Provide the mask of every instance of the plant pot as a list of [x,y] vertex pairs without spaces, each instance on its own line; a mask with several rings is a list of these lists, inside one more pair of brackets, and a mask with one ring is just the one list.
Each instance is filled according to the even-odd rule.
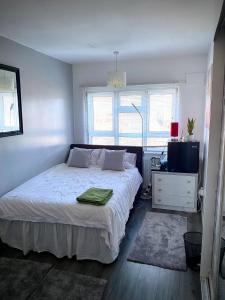
[[191,142],[194,141],[194,134],[190,134],[192,135],[187,135],[187,141]]

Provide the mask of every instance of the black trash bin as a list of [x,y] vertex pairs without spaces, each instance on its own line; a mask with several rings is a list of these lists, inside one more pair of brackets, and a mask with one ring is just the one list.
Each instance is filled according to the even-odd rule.
[[198,232],[188,232],[183,235],[184,239],[185,248],[186,256],[186,260],[187,266],[193,270],[198,271],[200,270],[201,255],[202,241],[202,233]]
[[223,279],[225,279],[225,274],[223,272],[222,268],[223,262],[225,251],[225,239],[223,238],[221,238],[221,244],[220,257],[220,261],[219,268],[220,274]]

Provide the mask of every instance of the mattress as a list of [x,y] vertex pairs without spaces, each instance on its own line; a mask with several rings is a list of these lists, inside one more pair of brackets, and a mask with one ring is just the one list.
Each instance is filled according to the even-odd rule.
[[[136,168],[128,169],[120,172],[116,171],[104,170],[104,171],[97,167],[85,168],[73,168],[69,167],[65,164],[59,164],[35,177],[6,194],[0,198],[0,216],[1,220],[16,221],[37,222],[41,223],[64,224],[90,228],[102,229],[100,232],[107,246],[114,252],[118,252],[120,242],[125,233],[125,226],[129,216],[129,212],[133,205],[133,201],[142,181],[141,176]],[[101,207],[87,204],[81,204],[76,201],[76,197],[91,187],[108,188],[113,189],[113,195],[107,204]]]

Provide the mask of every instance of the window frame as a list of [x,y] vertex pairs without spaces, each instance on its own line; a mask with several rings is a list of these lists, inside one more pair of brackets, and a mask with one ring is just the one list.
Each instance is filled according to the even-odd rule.
[[[143,136],[144,146],[150,149],[153,148],[156,150],[165,146],[147,146],[147,138],[164,138],[162,137],[170,138],[170,131],[162,132],[155,132],[149,130],[149,113],[150,109],[149,100],[150,95],[163,92],[168,93],[168,91],[173,93],[173,106],[172,119],[179,122],[179,118],[178,114],[179,110],[179,84],[152,84],[150,85],[132,86],[128,86],[122,89],[111,89],[107,87],[100,87],[84,88],[84,94],[85,106],[87,106],[86,113],[86,134],[85,141],[92,144],[92,137],[114,137],[114,145],[119,145],[119,137],[125,137],[142,138],[142,132],[138,133],[119,133],[119,113],[132,113],[137,111],[133,107],[129,106],[120,106],[120,96],[125,95],[133,94],[141,95],[141,101],[142,105],[138,107],[142,114],[144,122],[143,123],[143,130],[144,128]],[[93,110],[93,106],[90,102],[90,98],[94,96],[108,96],[112,96],[112,114],[113,112],[112,121],[112,131],[97,131],[93,130]]]
[[[119,114],[122,113],[137,113],[133,106],[121,106],[120,103],[120,96],[129,95],[129,94],[133,95],[136,94],[141,96],[141,106],[137,106],[137,107],[140,111],[143,117],[144,121],[144,133],[145,131],[145,115],[146,117],[145,104],[146,100],[145,99],[146,95],[145,91],[141,91],[141,90],[138,91],[136,90],[131,89],[127,91],[119,91],[117,96],[118,98],[118,107],[117,111],[118,119],[118,126],[119,128]],[[128,138],[138,138],[142,139],[142,131],[139,133],[120,133],[118,128],[118,146],[119,144],[119,138],[127,137]],[[145,141],[144,144],[145,146]]]
[[20,76],[20,72],[19,68],[14,67],[2,64],[0,64],[0,70],[2,70],[10,72],[15,73],[16,86],[17,102],[17,110],[16,108],[18,123],[18,128],[17,128],[13,130],[5,131],[1,131],[0,129],[0,138],[9,137],[7,136],[22,135],[23,133],[23,125],[22,106],[21,95]]
[[[112,130],[103,130],[105,131],[94,130],[93,126],[94,122],[94,113],[93,104],[90,98],[96,96],[111,96],[112,94],[112,121],[114,118],[114,105],[115,107],[113,93],[107,92],[101,92],[99,93],[89,93],[87,96],[87,117],[88,125],[87,123],[88,129],[88,136],[89,134],[88,141],[89,141],[91,136],[92,138],[93,136],[98,137],[104,137],[102,136],[110,137],[114,137],[114,130],[115,132],[114,124],[114,120],[112,123]],[[90,120],[89,122],[89,118],[90,116]]]
[[151,111],[151,106],[150,95],[158,95],[159,93],[164,94],[173,94],[172,105],[172,119],[176,119],[177,122],[178,118],[178,112],[177,103],[176,103],[178,100],[178,92],[175,91],[177,90],[173,88],[157,89],[156,88],[154,89],[149,90],[149,97],[147,103],[147,107],[146,111],[147,115],[147,126],[146,130],[147,134],[147,138],[169,138],[170,136],[170,132],[168,131],[150,131],[149,128],[150,117],[148,116],[151,114],[147,113]]

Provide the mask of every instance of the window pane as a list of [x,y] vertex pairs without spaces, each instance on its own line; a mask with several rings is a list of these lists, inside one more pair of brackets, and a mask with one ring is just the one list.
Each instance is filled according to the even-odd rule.
[[112,106],[112,97],[110,96],[94,96],[93,99],[93,129],[96,130],[106,131],[111,130],[113,129]]
[[19,130],[19,122],[18,113],[17,94],[14,92],[10,92],[4,93],[6,92],[0,92],[0,131],[3,132],[18,130]]
[[142,130],[141,119],[138,113],[119,113],[119,132],[122,133],[141,133]]
[[152,147],[156,147],[167,146],[167,145],[169,138],[148,138],[147,141],[147,146]]
[[171,94],[164,94],[164,95],[157,94],[155,95],[150,95],[149,99],[150,101],[149,123],[149,131],[170,131],[170,124],[172,120],[172,111],[173,95]]
[[120,98],[120,105],[123,106],[132,106],[132,103],[136,105],[137,106],[141,106],[141,101],[142,97],[141,95],[137,95],[133,94],[135,95],[121,95]]
[[114,138],[112,137],[92,137],[91,141],[92,140],[91,144],[92,142],[92,144],[101,145],[114,145],[115,141],[114,143]]
[[124,137],[120,137],[119,140],[119,145],[132,146],[142,146],[142,139],[140,138],[136,138]]

